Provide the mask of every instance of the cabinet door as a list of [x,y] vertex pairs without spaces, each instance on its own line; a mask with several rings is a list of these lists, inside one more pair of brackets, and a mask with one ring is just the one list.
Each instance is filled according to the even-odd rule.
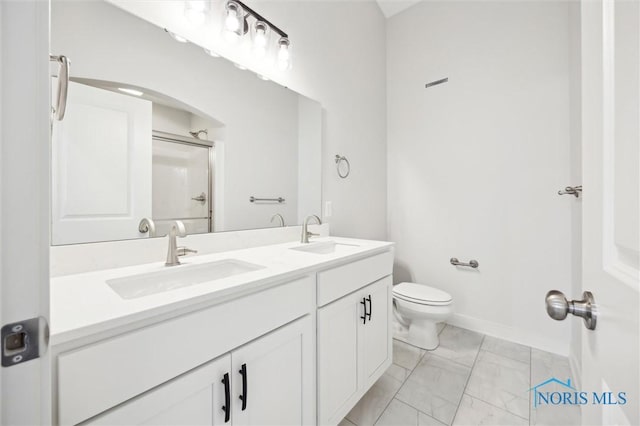
[[366,386],[367,388],[381,376],[391,363],[392,357],[392,341],[390,316],[392,307],[391,291],[392,281],[391,277],[387,277],[368,286],[359,293],[364,298],[367,304],[367,322],[361,325],[358,334],[358,363],[360,378],[360,386]]
[[[120,405],[84,423],[91,425],[153,425],[174,426],[185,425],[225,425],[225,400],[226,390],[223,381],[225,374],[231,375],[231,358],[228,354],[219,358]],[[229,396],[234,395],[229,387]]]
[[297,425],[314,423],[315,415],[315,370],[312,322],[310,316],[306,316],[266,335],[232,352],[233,390],[233,422],[234,426],[247,425]]
[[346,405],[358,389],[358,330],[363,321],[360,317],[364,315],[363,305],[359,302],[364,300],[359,292],[342,298],[318,310],[317,319],[318,385],[319,392],[318,401],[319,424],[338,424],[351,407]]

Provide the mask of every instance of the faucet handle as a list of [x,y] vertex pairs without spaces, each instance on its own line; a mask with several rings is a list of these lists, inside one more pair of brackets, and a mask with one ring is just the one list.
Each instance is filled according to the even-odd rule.
[[198,253],[198,251],[196,250],[190,249],[186,247],[182,246],[181,247],[177,247],[177,255],[180,256],[185,256],[190,253]]

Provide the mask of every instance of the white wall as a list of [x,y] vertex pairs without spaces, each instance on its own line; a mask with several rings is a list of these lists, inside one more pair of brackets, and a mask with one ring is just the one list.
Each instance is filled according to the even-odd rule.
[[[52,50],[63,52],[73,60],[71,75],[77,77],[127,83],[161,93],[191,106],[225,124],[224,187],[224,230],[246,229],[271,226],[269,219],[273,213],[280,212],[292,225],[297,220],[298,94],[273,83],[259,80],[253,74],[240,71],[227,61],[211,58],[198,47],[175,42],[162,29],[141,20],[107,3],[67,1],[59,0],[52,3]],[[268,204],[258,205],[248,202],[251,195],[258,197],[285,197],[287,202],[281,205]]]
[[[255,9],[288,33],[294,50],[293,70],[281,72],[267,64],[254,61],[245,51],[224,44],[217,27],[212,30],[195,30],[186,25],[180,14],[184,3],[177,1],[109,0],[134,13],[142,15],[152,22],[173,29],[241,64],[269,77],[273,80],[321,103],[324,109],[323,126],[323,157],[322,200],[333,202],[333,216],[324,220],[332,224],[332,231],[337,235],[379,239],[386,238],[386,156],[385,19],[374,1],[259,1]],[[333,157],[338,153],[348,157],[353,168],[349,179],[343,180],[337,176]],[[213,12],[212,24],[219,25],[222,2],[212,2],[218,6]]]
[[[387,26],[389,238],[397,243],[396,281],[412,280],[442,288],[454,296],[456,314],[452,323],[565,355],[569,353],[570,321],[556,322],[547,317],[544,305],[545,292],[554,288],[570,294],[572,278],[571,258],[571,198],[557,196],[556,191],[572,182],[570,171],[570,122],[569,5],[562,2],[423,2],[391,18]],[[479,269],[456,268],[448,263],[450,257],[479,260]],[[425,89],[425,83],[448,76],[449,83]]]
[[[154,131],[159,131],[190,137],[189,131],[195,130],[191,125],[192,118],[193,114],[187,111],[182,110],[154,103],[152,109],[152,127]],[[201,136],[205,138],[206,134]]]

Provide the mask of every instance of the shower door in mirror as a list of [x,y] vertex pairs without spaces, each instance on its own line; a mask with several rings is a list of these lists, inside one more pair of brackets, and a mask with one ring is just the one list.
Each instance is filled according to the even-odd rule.
[[211,180],[213,160],[212,143],[207,141],[201,141],[185,142],[186,138],[172,137],[171,135],[154,132],[153,142],[152,179],[152,191],[153,219],[155,223],[157,235],[166,235],[171,222],[178,219],[183,222],[188,233],[206,233],[211,231],[212,224],[211,195]]
[[146,237],[137,230],[140,218],[151,217],[152,210],[151,195],[151,152],[152,106],[151,102],[72,82],[69,87],[69,95],[65,120],[54,122],[52,132],[52,244],[66,244]]

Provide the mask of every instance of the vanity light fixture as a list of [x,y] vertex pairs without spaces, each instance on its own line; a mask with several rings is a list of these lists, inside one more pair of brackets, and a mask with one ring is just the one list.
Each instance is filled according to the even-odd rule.
[[208,1],[202,0],[186,0],[184,6],[184,14],[187,20],[191,23],[197,26],[201,25],[205,22],[207,14],[208,5]]
[[119,91],[135,96],[142,96],[144,93],[141,91],[129,88],[118,88]]
[[[228,40],[237,41],[251,30],[251,35],[252,49],[254,53],[258,58],[264,58],[269,50],[269,44],[272,32],[279,36],[277,47],[278,47],[276,60],[278,67],[282,70],[287,70],[291,68],[291,44],[288,35],[279,28],[252,9],[240,0],[228,0],[225,5],[225,13],[223,25],[225,36]],[[251,27],[248,21],[252,22]]]
[[164,30],[175,40],[181,43],[187,43],[188,41],[186,38],[179,35],[170,31],[165,28]]

